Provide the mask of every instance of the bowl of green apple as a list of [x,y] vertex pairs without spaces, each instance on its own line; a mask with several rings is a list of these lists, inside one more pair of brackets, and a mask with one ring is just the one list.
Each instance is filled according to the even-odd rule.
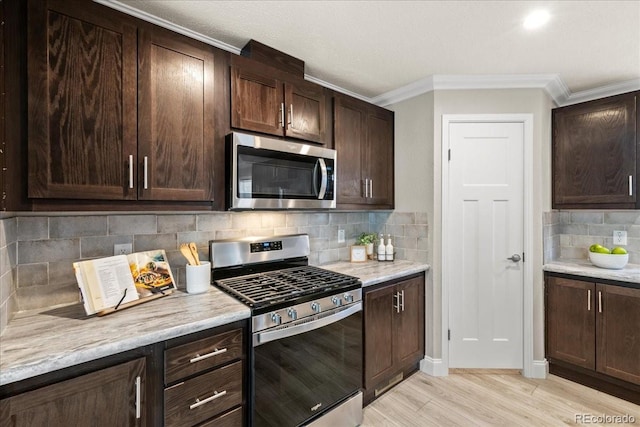
[[625,267],[628,262],[629,256],[626,250],[621,247],[615,247],[611,250],[599,244],[594,244],[589,247],[589,259],[593,265],[601,268],[610,269],[621,269]]

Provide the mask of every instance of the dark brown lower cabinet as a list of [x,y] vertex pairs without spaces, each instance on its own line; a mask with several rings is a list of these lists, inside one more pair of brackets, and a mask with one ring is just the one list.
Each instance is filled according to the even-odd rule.
[[565,276],[555,276],[547,273],[545,292],[546,332],[546,351],[550,366],[550,372],[618,396],[636,403],[640,403],[640,289],[614,284],[596,283]]
[[364,389],[364,401],[366,405],[391,387],[399,382],[412,372],[418,369],[420,360],[424,357],[424,273],[408,278],[387,282],[369,289],[365,288],[364,299]]
[[145,358],[139,358],[134,360],[14,396],[0,401],[0,418],[3,426],[25,427],[40,426],[73,426],[83,424],[95,426],[145,426],[143,406],[145,377]]

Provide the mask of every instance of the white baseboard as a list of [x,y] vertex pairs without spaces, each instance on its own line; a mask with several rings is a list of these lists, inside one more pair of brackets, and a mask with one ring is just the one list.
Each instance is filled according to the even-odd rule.
[[425,358],[420,361],[420,370],[425,373],[432,376],[448,376],[448,368],[444,363],[442,359],[435,359],[425,356]]
[[545,358],[541,360],[534,360],[533,363],[532,375],[531,378],[544,379],[546,378],[549,372],[549,367],[548,362]]

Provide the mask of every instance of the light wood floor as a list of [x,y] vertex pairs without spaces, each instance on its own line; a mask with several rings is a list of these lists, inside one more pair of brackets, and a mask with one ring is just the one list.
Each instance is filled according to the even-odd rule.
[[501,373],[455,373],[445,377],[431,377],[421,372],[417,372],[366,407],[362,427],[485,426],[491,425],[518,426],[606,425],[596,423],[576,422],[576,414],[588,414],[595,417],[605,415],[629,415],[635,417],[635,424],[614,424],[624,426],[640,426],[640,406],[551,375],[545,380],[529,379],[513,372]]

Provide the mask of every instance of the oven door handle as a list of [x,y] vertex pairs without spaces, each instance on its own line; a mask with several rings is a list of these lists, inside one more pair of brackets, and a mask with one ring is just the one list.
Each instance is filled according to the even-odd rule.
[[357,303],[326,317],[277,330],[258,333],[254,334],[253,343],[254,347],[276,340],[285,338],[320,328],[339,321],[348,317],[362,310],[362,302]]

